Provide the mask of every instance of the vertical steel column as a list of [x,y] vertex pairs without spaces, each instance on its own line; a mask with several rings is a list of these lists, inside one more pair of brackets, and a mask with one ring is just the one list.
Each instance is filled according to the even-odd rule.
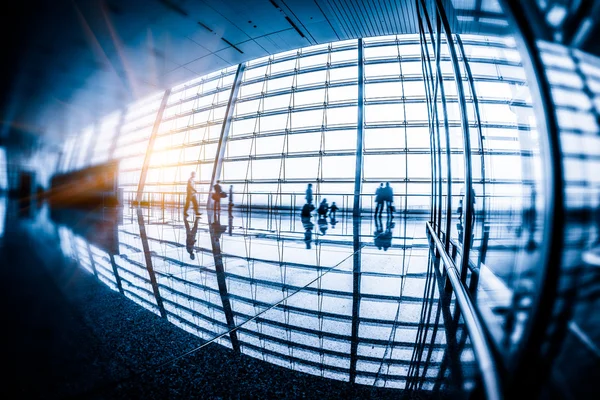
[[417,15],[419,28],[421,47],[422,72],[426,91],[428,110],[428,115],[430,143],[430,151],[432,178],[431,185],[431,203],[430,218],[434,226],[439,228],[439,222],[437,219],[437,208],[442,206],[437,200],[437,188],[436,183],[438,179],[439,171],[437,170],[436,143],[434,138],[435,130],[435,119],[434,114],[437,108],[436,100],[434,95],[437,90],[437,84],[434,91],[432,87],[433,83],[433,73],[431,67],[431,61],[429,55],[429,50],[426,43],[426,36],[420,10],[419,0],[415,0],[415,4]]
[[136,200],[139,206],[142,199],[147,173],[148,168],[153,150],[154,144],[162,119],[163,115],[171,90],[172,89],[167,89],[164,93],[159,109],[158,109],[156,117],[147,147],[143,165],[142,168],[137,193]]
[[357,356],[359,337],[358,332],[359,328],[360,300],[361,266],[361,254],[360,233],[361,218],[359,214],[358,218],[353,218],[353,285],[352,308],[351,344],[350,359],[349,381],[351,384],[355,383],[356,378]]
[[446,216],[446,228],[444,237],[446,253],[449,249],[452,218],[452,182],[451,159],[451,148],[448,115],[447,110],[443,75],[441,69],[440,61],[441,53],[441,22],[439,14],[436,14],[436,69],[437,78],[439,81],[436,87],[439,87],[442,106],[446,144],[447,183]]
[[[437,194],[438,198],[437,205],[437,222],[438,220],[437,233],[439,237],[441,234],[442,208],[443,193],[441,188],[443,188],[442,175],[441,144],[437,101],[438,95],[438,88],[442,86],[441,96],[445,112],[445,97],[443,93],[443,77],[440,73],[440,50],[439,52],[440,45],[439,34],[434,38],[433,30],[424,0],[420,0],[433,48],[435,52],[436,66],[436,74],[433,99],[434,99],[433,113],[435,130],[434,145],[437,149],[436,153],[437,159]],[[427,58],[429,61],[429,53],[426,40],[424,43],[426,51]],[[431,69],[431,61],[428,62],[430,73],[433,81],[433,72]],[[416,0],[416,4],[419,5],[419,0]],[[439,33],[439,24],[437,30]],[[448,155],[448,148],[446,152]]]
[[[481,119],[478,98],[474,82],[472,73],[460,35],[456,35],[457,43],[464,63],[473,101],[475,116],[477,125],[478,139],[478,145],[481,157],[481,166],[482,192],[482,217],[483,223],[481,228],[485,230],[485,226],[484,226],[486,214],[486,187],[485,162],[485,158],[483,142],[483,136],[481,126]],[[479,263],[483,262],[480,257]]]
[[363,161],[363,154],[364,146],[363,142],[364,136],[364,67],[363,44],[363,40],[358,38],[358,96],[357,119],[357,135],[356,156],[355,181],[353,211],[353,216],[356,217],[360,216],[361,210],[361,192],[363,175],[362,171]]
[[211,205],[211,197],[212,189],[216,182],[219,178],[221,173],[222,163],[233,116],[234,110],[242,80],[244,69],[245,71],[245,63],[238,64],[238,66],[231,91],[222,125],[222,127],[215,157],[208,197],[207,204],[207,210]]
[[[465,221],[463,229],[463,251],[461,261],[461,281],[466,282],[467,273],[469,265],[469,255],[470,251],[473,226],[472,221],[474,217],[473,203],[474,197],[472,179],[471,151],[469,125],[461,73],[453,38],[449,23],[441,0],[436,0],[437,12],[442,22],[450,55],[455,80],[457,88],[459,110],[463,135],[464,168],[465,178],[465,199],[463,200],[464,218]],[[450,231],[448,231],[448,236],[450,236]]]

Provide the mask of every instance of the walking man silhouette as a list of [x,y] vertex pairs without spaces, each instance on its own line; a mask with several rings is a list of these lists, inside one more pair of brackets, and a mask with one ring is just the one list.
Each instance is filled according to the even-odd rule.
[[189,178],[187,182],[186,197],[184,208],[184,215],[188,217],[188,212],[190,203],[192,203],[196,215],[202,215],[199,211],[198,204],[195,194],[197,193],[195,186],[195,171],[192,171]]

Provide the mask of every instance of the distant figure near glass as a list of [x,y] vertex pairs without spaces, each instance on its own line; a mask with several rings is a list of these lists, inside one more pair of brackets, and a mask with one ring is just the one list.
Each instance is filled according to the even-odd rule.
[[325,198],[321,201],[321,202],[317,210],[317,211],[319,218],[325,218],[327,215],[329,210],[329,206]]
[[301,217],[304,218],[310,218],[311,216],[312,211],[316,210],[315,209],[315,206],[311,204],[307,203],[302,207],[301,213]]
[[312,183],[309,183],[307,187],[305,197],[307,205],[308,204],[312,204],[313,200],[313,196]]
[[198,223],[199,219],[197,217],[194,222],[193,228],[190,229],[190,225],[187,219],[184,219],[184,222],[186,230],[186,249],[190,257],[193,261],[195,258],[194,249],[194,245],[196,241],[196,237],[198,228]]
[[[462,187],[460,192],[459,205],[457,210],[459,215],[458,218],[457,229],[459,237],[459,241],[462,245],[463,241],[463,232],[466,224],[464,210],[464,202],[466,195],[465,191],[465,187]],[[472,228],[474,227],[475,217],[475,206],[476,200],[475,198],[476,194],[474,189],[472,187],[471,192],[471,219],[470,224]],[[474,234],[473,230],[472,230],[471,239],[471,245],[473,240]]]
[[376,189],[375,196],[376,209],[375,210],[375,216],[381,216],[384,204],[384,185],[382,182],[379,187]]
[[229,187],[229,196],[228,211],[229,215],[231,215],[234,204],[233,203],[233,187],[231,184]]
[[332,220],[335,220],[336,218],[336,213],[339,209],[336,204],[335,202],[332,202],[330,209],[330,216]]
[[187,185],[186,194],[186,198],[184,208],[184,215],[188,217],[188,212],[190,203],[192,203],[196,215],[201,215],[198,208],[198,203],[195,195],[197,191],[195,188],[195,173],[196,172],[192,171],[188,180]]
[[387,210],[388,219],[392,219],[393,217],[393,212],[395,211],[394,200],[393,190],[389,182],[386,182],[385,186],[382,190],[383,196],[383,201],[385,202]]
[[217,180],[216,184],[214,185],[213,190],[212,198],[214,202],[213,208],[214,212],[214,215],[220,215],[221,207],[221,199],[227,197],[227,195],[222,189],[220,185],[220,180]]

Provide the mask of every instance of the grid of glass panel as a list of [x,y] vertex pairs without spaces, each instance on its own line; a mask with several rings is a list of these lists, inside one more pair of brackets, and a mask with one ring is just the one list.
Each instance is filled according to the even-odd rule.
[[[300,207],[306,185],[313,182],[315,194],[348,208],[354,190],[358,102],[358,41],[351,40],[290,51],[248,62],[244,71],[226,143],[220,178],[224,185],[232,185],[239,205]],[[363,210],[372,208],[374,188],[381,182],[390,182],[394,189],[396,209],[408,211],[428,211],[430,206],[432,170],[429,118],[420,41],[417,34],[364,39],[364,138],[362,178]],[[462,69],[472,133],[471,147],[479,155],[473,158],[473,169],[476,173],[475,190],[479,197],[485,192],[491,207],[514,207],[513,196],[521,197],[522,169],[524,133],[532,128],[531,109],[523,71],[514,43],[502,38],[462,35],[479,100],[480,124],[483,134],[478,138],[473,102],[463,65]],[[181,202],[189,172],[196,171],[200,193],[208,191],[224,117],[236,70],[231,67],[175,87],[169,96],[153,147],[144,189],[148,194],[160,194],[165,202]],[[112,159],[120,160],[119,186],[127,192],[136,192],[148,143],[162,95],[158,93],[83,130],[82,137],[65,141],[61,172]],[[463,186],[462,140],[456,90],[448,50],[444,41],[440,62],[451,142],[452,192],[458,194]],[[454,209],[458,206],[459,196],[453,196]],[[427,48],[432,58],[436,56],[431,45]],[[442,137],[441,150],[444,155],[446,144]]]

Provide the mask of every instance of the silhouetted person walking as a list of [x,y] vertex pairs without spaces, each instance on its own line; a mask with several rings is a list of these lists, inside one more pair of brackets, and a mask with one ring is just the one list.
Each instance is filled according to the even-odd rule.
[[307,203],[302,207],[301,213],[301,217],[304,218],[310,218],[312,214],[311,214],[315,209],[314,205]]
[[376,209],[375,210],[375,216],[381,216],[384,204],[384,185],[382,182],[379,187],[376,189],[375,196]]
[[382,190],[383,194],[383,200],[385,203],[387,210],[388,219],[392,219],[393,218],[394,204],[393,205],[394,199],[393,190],[389,183],[390,182],[386,182],[385,186]]
[[336,213],[339,209],[336,204],[335,202],[332,202],[330,209],[330,216],[332,220],[335,220],[336,218]]
[[325,198],[321,201],[321,202],[317,210],[317,211],[319,218],[325,218],[327,215],[329,210],[329,206]]
[[313,200],[313,196],[312,183],[309,183],[307,187],[305,195],[306,203],[308,204],[312,204]]
[[188,217],[188,212],[190,203],[192,203],[196,215],[201,215],[198,208],[198,203],[195,194],[198,192],[195,188],[195,173],[196,172],[192,171],[189,178],[187,182],[186,197],[184,208],[184,215]]

